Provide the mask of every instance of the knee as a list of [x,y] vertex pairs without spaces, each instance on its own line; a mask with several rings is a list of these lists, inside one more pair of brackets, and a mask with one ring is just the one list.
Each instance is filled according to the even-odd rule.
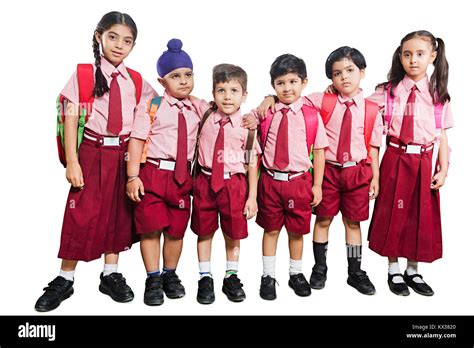
[[330,227],[330,223],[331,224],[333,219],[332,217],[328,218],[322,218],[318,217],[316,220],[316,226],[320,228],[326,229]]

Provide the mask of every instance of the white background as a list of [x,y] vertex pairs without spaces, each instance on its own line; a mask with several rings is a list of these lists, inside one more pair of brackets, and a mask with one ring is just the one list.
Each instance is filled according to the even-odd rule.
[[[305,92],[322,91],[328,83],[324,73],[324,62],[330,52],[343,44],[356,47],[365,55],[368,64],[367,75],[361,84],[368,95],[377,83],[385,81],[393,52],[406,33],[424,28],[445,40],[450,68],[450,91],[456,127],[449,131],[449,141],[453,149],[452,166],[442,194],[444,258],[431,264],[422,264],[419,269],[436,293],[431,299],[413,293],[407,298],[394,296],[387,287],[387,260],[364,248],[363,266],[378,289],[374,297],[363,296],[347,285],[344,233],[339,216],[331,227],[328,259],[329,271],[326,288],[306,298],[298,298],[288,286],[288,253],[286,232],[281,233],[277,256],[278,299],[272,302],[260,300],[258,293],[261,271],[261,229],[252,221],[249,226],[249,238],[242,242],[240,274],[248,298],[241,304],[230,303],[220,289],[225,268],[223,237],[216,233],[212,258],[213,273],[215,277],[216,303],[205,307],[196,302],[198,271],[195,234],[188,230],[178,271],[188,294],[181,300],[166,300],[160,308],[143,305],[145,274],[138,245],[121,255],[119,271],[123,272],[136,295],[134,302],[119,305],[98,291],[102,260],[80,264],[76,272],[75,294],[51,314],[142,314],[146,315],[175,314],[345,314],[387,314],[391,315],[474,314],[472,266],[474,231],[472,224],[472,134],[473,126],[470,95],[472,85],[472,17],[467,7],[460,2],[434,1],[279,1],[129,1],[18,1],[1,3],[1,135],[0,206],[0,314],[35,314],[34,304],[42,289],[59,271],[58,251],[61,225],[68,189],[64,171],[57,159],[55,137],[55,98],[79,63],[93,62],[91,39],[96,25],[104,13],[114,10],[129,13],[138,25],[137,45],[125,63],[130,67],[136,69],[161,93],[156,78],[155,62],[171,37],[181,38],[194,63],[195,83],[194,95],[208,99],[211,95],[211,70],[214,65],[225,62],[242,66],[249,74],[249,95],[244,111],[256,106],[264,95],[272,92],[269,75],[270,64],[279,54],[292,53],[305,59],[310,82]],[[311,238],[309,234],[305,239],[303,272],[309,277],[313,263]],[[365,246],[368,225],[366,221],[362,226]]]

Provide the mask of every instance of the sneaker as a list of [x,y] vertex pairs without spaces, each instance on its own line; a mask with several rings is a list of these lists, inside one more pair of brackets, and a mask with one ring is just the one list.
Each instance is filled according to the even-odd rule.
[[424,296],[433,296],[434,292],[430,286],[425,282],[419,283],[414,281],[413,279],[419,277],[422,281],[423,279],[422,275],[416,274],[410,276],[405,272],[403,276],[404,280],[409,287],[410,287],[417,293]]
[[47,284],[49,285],[43,289],[45,292],[37,301],[35,305],[35,310],[41,312],[45,312],[50,311],[58,307],[62,301],[70,297],[74,293],[73,284],[74,282],[68,280],[61,276],[57,276],[54,280]]
[[99,291],[105,294],[110,296],[114,301],[122,303],[132,301],[134,297],[134,294],[131,288],[126,284],[126,280],[121,273],[114,272],[104,277],[103,273],[100,274],[100,280]]
[[388,274],[388,284],[391,291],[395,294],[401,296],[406,296],[410,295],[410,292],[406,283],[404,282],[399,283],[395,283],[393,282],[393,278],[397,276],[403,278],[402,274],[398,273],[394,274]]
[[232,274],[230,277],[224,278],[222,290],[227,296],[228,299],[233,302],[239,302],[243,301],[246,297],[244,290],[242,289],[243,285],[240,280],[236,274]]
[[359,270],[355,272],[349,272],[347,283],[361,293],[367,295],[371,295],[375,294],[375,288],[374,286],[367,275],[365,271],[361,270]]
[[304,297],[311,295],[311,288],[309,284],[302,273],[299,273],[295,275],[290,275],[289,284],[288,282],[289,285],[294,291],[296,295]]
[[262,299],[269,300],[275,300],[277,296],[276,293],[276,288],[275,283],[277,283],[275,278],[272,277],[268,275],[266,276],[262,276],[261,279],[260,292],[260,296]]
[[162,279],[160,275],[152,275],[146,279],[145,289],[144,296],[144,304],[151,306],[157,306],[163,304],[164,300]]
[[165,293],[168,298],[173,299],[181,298],[185,296],[185,289],[180,280],[176,272],[172,271],[173,272],[166,272],[161,274],[162,281],[163,285],[163,289]]
[[311,288],[320,290],[324,288],[325,287],[325,283],[327,279],[327,266],[326,266],[315,264],[312,269],[312,272],[310,278],[310,284]]
[[198,285],[197,301],[202,304],[212,304],[215,300],[214,286],[213,282],[213,278],[209,277],[210,276],[206,276],[199,280]]

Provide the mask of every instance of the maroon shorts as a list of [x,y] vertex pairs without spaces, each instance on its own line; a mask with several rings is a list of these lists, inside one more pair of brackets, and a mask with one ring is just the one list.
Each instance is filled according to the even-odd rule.
[[373,175],[371,165],[363,161],[359,162],[356,166],[344,168],[328,163],[325,164],[324,178],[322,188],[323,198],[319,205],[315,208],[315,215],[322,217],[335,217],[340,210],[344,218],[353,221],[366,221],[369,217],[369,194],[370,184]]
[[310,204],[312,200],[312,174],[308,172],[289,181],[277,181],[263,169],[261,173],[258,185],[258,211],[256,221],[265,231],[281,230],[284,225],[288,232],[303,235],[310,232],[310,228],[312,208]]
[[192,189],[192,177],[189,173],[186,180],[182,185],[178,185],[174,178],[174,171],[159,169],[156,165],[146,162],[142,167],[140,171],[140,178],[144,184],[145,194],[135,208],[134,216],[137,234],[146,234],[162,230],[172,237],[182,239],[184,236],[190,217],[190,197]]
[[239,240],[248,237],[247,222],[244,213],[245,204],[247,199],[247,183],[245,174],[238,174],[232,175],[230,179],[224,180],[224,186],[217,194],[210,188],[210,176],[199,172],[194,184],[193,197],[193,208],[191,222],[191,228],[193,232],[199,236],[204,236],[212,234],[218,229],[218,214],[220,217],[221,230],[232,240]]

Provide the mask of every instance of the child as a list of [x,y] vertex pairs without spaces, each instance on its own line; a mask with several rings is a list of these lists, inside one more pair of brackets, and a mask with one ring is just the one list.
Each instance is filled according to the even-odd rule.
[[[379,86],[371,98],[384,108],[387,131],[387,148],[380,167],[380,192],[376,202],[369,230],[369,247],[380,255],[389,257],[388,282],[391,291],[398,295],[409,295],[408,286],[421,295],[430,296],[434,294],[433,290],[422,278],[417,269],[418,262],[431,262],[442,257],[442,247],[439,190],[444,184],[448,168],[448,145],[446,129],[453,127],[449,93],[447,89],[448,75],[448,64],[446,60],[444,42],[427,31],[416,31],[405,36],[393,55],[392,66],[388,76],[389,81]],[[398,257],[407,258],[407,269],[402,277],[398,263]],[[434,64],[434,71],[429,81],[426,70],[430,64]],[[439,167],[433,167],[432,159],[439,161]],[[434,153],[439,146],[439,154]]]
[[[93,47],[95,59],[95,84],[93,90],[95,98],[92,106],[89,120],[86,125],[84,139],[76,155],[79,106],[79,83],[77,73],[73,75],[61,93],[68,101],[66,109],[65,130],[65,148],[67,164],[66,177],[72,186],[67,201],[63,223],[59,256],[62,260],[60,274],[45,288],[45,292],[37,301],[35,307],[36,311],[50,311],[59,306],[62,301],[72,295],[75,269],[79,260],[88,261],[96,259],[105,253],[105,262],[104,269],[100,276],[99,290],[118,302],[127,302],[132,300],[134,295],[122,274],[116,272],[119,253],[130,248],[132,243],[132,218],[131,205],[125,194],[126,169],[125,160],[126,147],[137,107],[137,113],[144,109],[146,100],[156,93],[145,80],[141,91],[137,90],[131,77],[123,62],[134,47],[137,34],[136,25],[129,15],[111,11],[102,17],[93,35]],[[141,101],[136,104],[136,93],[141,93]]]
[[[318,205],[322,198],[322,184],[324,169],[324,149],[329,145],[321,118],[314,108],[304,105],[301,93],[307,83],[306,67],[303,60],[288,53],[278,57],[273,63],[270,70],[271,83],[276,92],[278,101],[275,106],[276,111],[271,121],[265,120],[268,126],[261,125],[261,145],[263,153],[261,175],[258,187],[258,203],[259,209],[256,221],[265,231],[263,238],[263,274],[261,278],[260,295],[263,299],[272,300],[276,298],[275,281],[275,267],[277,242],[281,228],[285,226],[288,232],[290,256],[290,276],[289,285],[298,296],[308,296],[312,293],[310,287],[302,272],[303,235],[309,233],[312,207]],[[312,162],[309,157],[308,151],[315,154]],[[315,168],[313,175],[308,171],[311,167]],[[308,128],[310,117],[314,123]]]
[[[208,119],[203,118],[203,124],[198,146],[198,162],[201,169],[196,178],[193,193],[193,208],[190,228],[199,236],[197,245],[200,275],[198,286],[197,301],[202,304],[214,303],[215,298],[210,259],[212,242],[215,232],[218,228],[218,216],[221,222],[221,227],[224,235],[227,261],[226,273],[222,289],[230,301],[239,302],[245,300],[245,293],[240,280],[237,275],[240,250],[240,240],[248,236],[246,220],[253,218],[257,211],[257,192],[258,170],[255,156],[261,151],[254,139],[256,133],[242,127],[240,107],[247,97],[247,75],[243,69],[237,66],[228,64],[220,64],[213,68],[213,88],[214,104],[213,113],[207,113]],[[206,102],[201,102],[198,108],[202,114],[210,108]],[[246,159],[249,159],[248,173],[247,177]]]

